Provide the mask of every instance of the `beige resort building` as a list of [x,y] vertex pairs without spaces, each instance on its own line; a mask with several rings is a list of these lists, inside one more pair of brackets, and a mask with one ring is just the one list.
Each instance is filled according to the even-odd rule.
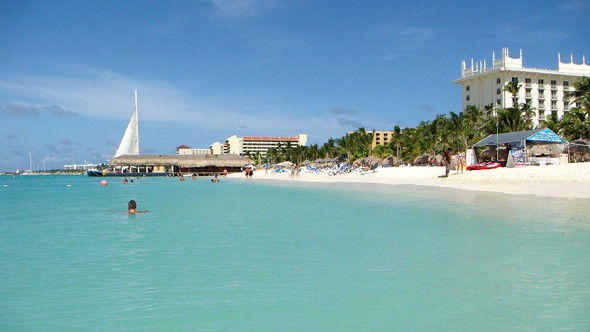
[[226,139],[224,143],[216,142],[210,145],[211,154],[228,154],[247,155],[254,156],[258,154],[262,157],[266,156],[267,152],[270,148],[274,148],[290,146],[291,147],[306,146],[307,142],[307,134],[299,134],[294,137],[281,137],[259,136],[246,136],[240,137],[234,135]]
[[518,96],[518,103],[527,103],[535,109],[535,116],[533,121],[536,125],[550,114],[555,114],[560,117],[574,105],[563,95],[572,88],[572,84],[584,76],[590,76],[590,65],[586,64],[584,55],[580,64],[574,63],[573,54],[568,62],[563,62],[559,53],[558,56],[558,70],[531,68],[523,67],[523,58],[521,49],[518,59],[510,57],[508,48],[503,48],[501,58],[497,59],[492,51],[491,67],[487,65],[486,60],[475,62],[472,57],[470,67],[466,67],[466,61],[461,61],[461,77],[453,82],[462,86],[462,103],[463,109],[470,105],[474,105],[480,108],[491,104],[496,108],[503,108],[512,107],[512,95],[503,89],[509,81],[517,81],[522,84]]

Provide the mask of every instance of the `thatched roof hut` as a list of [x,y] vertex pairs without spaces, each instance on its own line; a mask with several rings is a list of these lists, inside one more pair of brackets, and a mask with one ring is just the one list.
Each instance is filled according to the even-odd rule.
[[581,154],[589,154],[590,156],[590,141],[581,139],[577,140],[570,142],[568,150],[568,146],[569,145],[565,145],[562,152],[567,154],[569,150],[570,153]]
[[529,151],[532,156],[546,156],[559,157],[559,156],[562,152],[564,144],[536,144],[531,146],[530,145]]
[[373,166],[375,163],[382,164],[382,159],[375,156],[371,156],[363,158],[355,160],[354,163],[355,164],[361,164],[367,166]]
[[432,155],[426,153],[414,159],[413,164],[414,165],[429,165],[431,164],[431,160],[434,160],[434,163],[439,164],[440,164],[442,160],[442,156],[440,155]]
[[496,160],[497,154],[500,161],[505,160],[503,161],[507,160],[508,152],[508,150],[504,148],[500,148],[496,154],[496,148],[492,146],[487,149],[483,151],[479,154],[479,160],[482,162],[488,162],[494,160]]
[[137,167],[152,166],[176,166],[180,168],[195,168],[218,167],[238,168],[253,163],[251,159],[239,155],[227,154],[222,154],[218,155],[125,155],[115,158],[110,161],[110,165],[115,166],[133,166]]
[[401,160],[394,156],[388,156],[382,160],[382,165],[397,166],[398,166],[401,164]]
[[575,140],[571,142],[563,148],[563,153],[569,153],[572,161],[586,161],[590,160],[590,141],[581,139]]

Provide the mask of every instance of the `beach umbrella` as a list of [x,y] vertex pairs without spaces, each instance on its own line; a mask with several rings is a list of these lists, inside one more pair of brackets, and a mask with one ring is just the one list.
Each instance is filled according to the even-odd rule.
[[283,161],[285,162],[282,162],[276,165],[284,167],[292,166],[294,164],[288,161]]
[[414,159],[413,164],[416,165],[428,165],[430,160],[430,155],[428,154],[424,154]]
[[397,157],[393,156],[389,156],[384,159],[383,159],[382,163],[383,165],[398,166],[402,163],[401,162]]
[[312,162],[308,160],[306,160],[302,162],[302,165],[308,165],[312,164]]

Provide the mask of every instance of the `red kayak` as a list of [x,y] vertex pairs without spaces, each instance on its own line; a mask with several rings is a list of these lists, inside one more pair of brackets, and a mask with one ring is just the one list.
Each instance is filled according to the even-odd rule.
[[467,167],[467,170],[473,170],[492,169],[497,168],[501,166],[500,163],[496,162],[482,162],[484,163],[480,163],[472,165]]

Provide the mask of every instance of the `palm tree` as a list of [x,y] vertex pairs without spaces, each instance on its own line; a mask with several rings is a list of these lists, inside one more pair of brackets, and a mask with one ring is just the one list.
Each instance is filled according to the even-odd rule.
[[579,81],[572,83],[575,90],[566,92],[566,97],[574,97],[569,103],[576,103],[578,108],[579,107],[588,111],[590,107],[590,79],[587,77],[582,77]]
[[504,91],[505,91],[509,92],[512,96],[512,103],[513,107],[518,107],[518,103],[517,96],[519,92],[520,88],[520,84],[519,84],[518,80],[514,80],[507,83],[505,87],[504,86]]
[[391,144],[394,144],[395,146],[396,152],[396,156],[399,160],[401,148],[401,128],[397,125],[394,126],[394,127]]
[[587,111],[579,107],[575,107],[565,114],[562,120],[563,122],[563,132],[568,140],[590,138],[590,117]]
[[562,128],[562,123],[559,118],[557,114],[553,113],[544,121],[540,121],[538,127],[540,128],[545,127],[549,129],[558,134],[561,134]]
[[352,154],[353,154],[355,148],[354,139],[351,135],[346,135],[339,139],[338,142],[338,148],[342,154],[346,155],[346,158],[347,162],[350,162]]

